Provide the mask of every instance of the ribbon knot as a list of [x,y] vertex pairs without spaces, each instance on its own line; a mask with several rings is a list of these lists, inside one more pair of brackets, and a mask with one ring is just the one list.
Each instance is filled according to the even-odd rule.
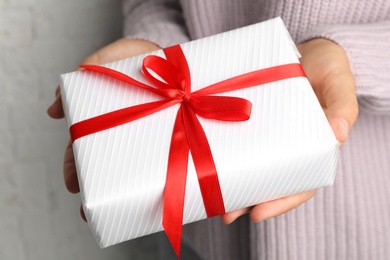
[[242,121],[250,119],[251,109],[251,103],[247,100],[238,97],[214,96],[214,94],[252,87],[271,82],[288,78],[305,76],[301,66],[297,63],[282,65],[254,71],[225,80],[191,93],[191,86],[190,73],[186,58],[180,46],[177,45],[163,49],[166,59],[153,55],[144,58],[142,68],[143,74],[154,87],[147,85],[117,71],[101,66],[86,65],[80,66],[87,70],[97,72],[127,83],[163,97],[163,100],[148,103],[125,108],[81,121],[72,125],[69,130],[73,141],[85,136],[130,122],[154,113],[176,104],[181,103],[180,107],[177,113],[173,130],[168,158],[166,182],[164,192],[164,201],[162,225],[178,257],[180,258],[180,244],[181,240],[185,192],[189,152],[191,151],[207,216],[210,217],[226,213],[216,168],[206,135],[196,115],[210,119],[229,121]]
[[195,113],[202,117],[219,120],[228,121],[243,121],[249,119],[251,111],[251,105],[250,101],[241,98],[220,96],[209,96],[207,92],[205,93],[190,92],[191,88],[190,73],[189,75],[188,65],[181,67],[176,66],[171,60],[167,60],[155,55],[151,55],[146,57],[143,62],[142,71],[146,79],[153,84],[156,88],[161,90],[161,96],[182,102],[188,102],[188,104]]
[[183,98],[183,101],[189,101],[189,100],[191,97],[190,93],[182,93],[184,94],[182,98]]

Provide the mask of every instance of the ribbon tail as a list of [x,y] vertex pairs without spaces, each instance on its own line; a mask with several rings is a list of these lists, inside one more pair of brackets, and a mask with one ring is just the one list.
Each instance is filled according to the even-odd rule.
[[217,172],[211,151],[206,135],[199,121],[191,107],[187,104],[183,102],[183,120],[186,132],[187,140],[196,170],[203,200],[207,216],[211,217],[225,213],[224,203]]
[[182,108],[180,108],[177,115],[172,136],[168,161],[168,167],[164,195],[163,220],[163,226],[166,234],[179,260],[180,258],[180,253],[182,233],[182,228],[184,205],[185,189],[186,185],[189,149],[184,124],[182,118]]

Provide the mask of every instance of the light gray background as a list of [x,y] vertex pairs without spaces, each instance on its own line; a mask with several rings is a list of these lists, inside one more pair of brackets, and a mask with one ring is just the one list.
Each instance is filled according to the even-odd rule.
[[66,126],[63,120],[56,121],[48,118],[45,111],[54,98],[54,93],[61,73],[72,71],[82,59],[97,49],[120,37],[122,29],[121,0],[0,0],[0,260],[22,260],[70,259],[74,260],[105,259],[153,259],[152,255],[156,250],[155,239],[143,239],[125,243],[103,250],[99,249],[88,227],[79,216],[80,196],[67,193],[62,178],[62,163],[63,153],[68,137]]

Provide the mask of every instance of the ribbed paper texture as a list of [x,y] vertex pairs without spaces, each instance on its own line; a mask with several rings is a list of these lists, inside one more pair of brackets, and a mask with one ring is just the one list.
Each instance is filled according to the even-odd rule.
[[[312,89],[306,78],[300,77],[221,94],[245,98],[253,103],[250,121],[229,123],[199,118],[207,135],[216,165],[224,199],[226,210],[230,211],[280,197],[329,185],[333,183],[338,148],[338,144]],[[179,104],[154,114],[127,124],[78,139],[73,145],[84,209],[91,227],[101,247],[104,247],[161,230],[162,205],[170,141],[175,118]],[[255,70],[283,64],[299,62],[282,21],[278,18],[269,21],[184,44],[182,48],[189,64],[193,91],[219,81]],[[113,79],[90,72],[81,71],[62,75],[62,96],[66,116],[69,126],[79,121],[115,110],[160,99],[159,97]],[[189,223],[206,217],[193,163],[190,157],[185,199],[184,222]],[[149,84],[140,73],[143,55],[105,65]],[[163,51],[155,51],[155,55],[164,56]]]

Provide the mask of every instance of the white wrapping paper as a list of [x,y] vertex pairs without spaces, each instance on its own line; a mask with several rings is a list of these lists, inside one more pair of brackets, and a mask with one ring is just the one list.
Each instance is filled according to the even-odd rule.
[[[251,101],[253,106],[250,120],[243,122],[224,122],[199,118],[207,136],[216,165],[226,210],[230,211],[293,194],[322,187],[333,183],[338,151],[338,144],[307,78],[299,77],[221,94],[245,98]],[[104,247],[162,230],[162,211],[163,193],[167,167],[169,146],[178,105],[169,108],[133,122],[87,136],[75,141],[73,146],[83,206],[90,226],[100,246]],[[181,45],[190,67],[193,91],[228,78],[255,70],[283,64],[298,62],[296,51],[280,17],[272,20],[187,43]],[[162,99],[160,97],[118,81],[95,73],[79,71],[62,75],[61,89],[65,114],[69,126],[80,121],[115,110]],[[191,157],[189,162],[184,212],[184,224],[206,218],[206,216],[194,166]],[[142,75],[140,69],[144,55],[103,65],[129,75],[137,80],[149,84]],[[164,57],[162,50],[152,53]]]

